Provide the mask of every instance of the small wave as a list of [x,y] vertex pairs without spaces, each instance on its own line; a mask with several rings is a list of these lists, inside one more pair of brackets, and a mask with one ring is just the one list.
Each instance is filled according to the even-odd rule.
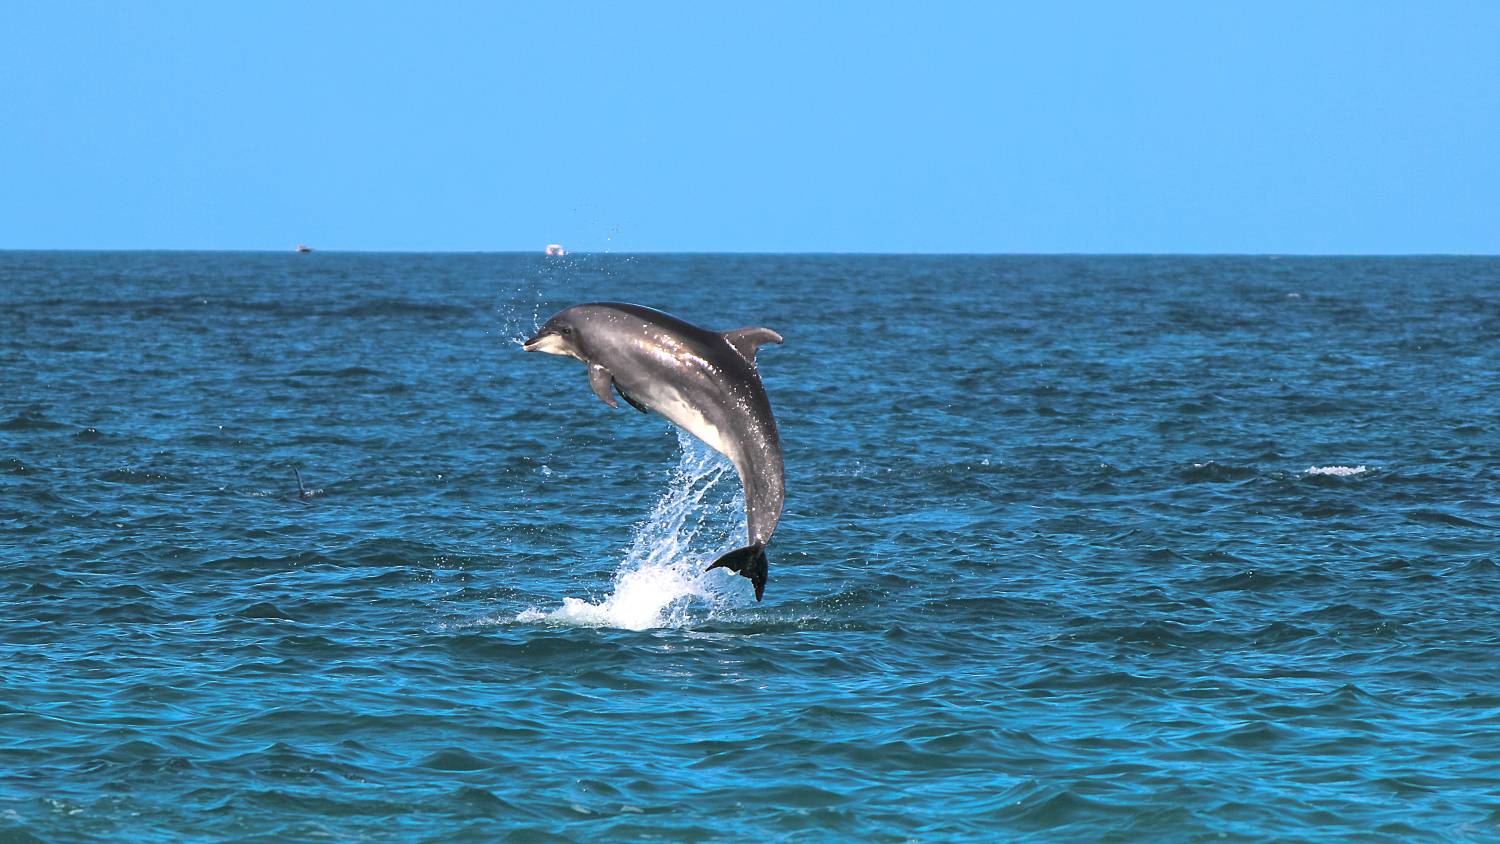
[[241,618],[253,619],[286,620],[290,619],[291,615],[270,602],[261,601],[253,604],[240,610],[236,615]]
[[0,430],[15,431],[44,430],[50,430],[69,427],[65,424],[51,419],[35,411],[25,411],[5,421],[0,423]]
[[521,623],[546,623],[642,630],[660,627],[683,627],[693,619],[692,606],[705,603],[712,609],[727,600],[716,593],[712,584],[724,578],[724,572],[703,572],[704,564],[736,546],[742,501],[741,495],[711,495],[723,478],[735,476],[727,460],[689,436],[678,431],[681,454],[668,489],[655,506],[647,520],[638,527],[631,546],[616,573],[612,593],[598,603],[566,596],[561,607],[549,612],[530,607],[514,618]]
[[1311,466],[1304,470],[1304,475],[1313,476],[1323,476],[1344,477],[1362,474],[1368,471],[1367,466],[1363,465],[1355,466],[1347,466],[1333,465],[1324,467]]
[[1468,528],[1486,528],[1490,525],[1464,518],[1455,514],[1433,509],[1416,509],[1405,512],[1406,518],[1416,522]]
[[1212,461],[1202,463],[1196,462],[1179,470],[1179,475],[1183,480],[1193,483],[1219,483],[1243,480],[1255,477],[1259,471],[1253,467],[1227,465]]
[[362,366],[352,366],[338,369],[303,367],[290,372],[290,376],[348,378],[367,376],[378,376],[382,374],[380,370]]

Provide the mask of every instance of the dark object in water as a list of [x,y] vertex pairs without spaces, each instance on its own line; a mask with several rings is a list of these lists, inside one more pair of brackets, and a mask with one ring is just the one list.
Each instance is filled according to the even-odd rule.
[[308,489],[304,484],[299,470],[295,467],[293,467],[294,474],[296,478],[299,490],[298,495],[298,500],[304,501],[324,494],[324,490],[320,488],[314,489]]

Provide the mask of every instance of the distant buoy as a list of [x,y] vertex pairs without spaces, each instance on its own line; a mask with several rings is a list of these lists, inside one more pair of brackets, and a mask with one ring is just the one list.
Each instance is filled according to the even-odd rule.
[[312,248],[303,244],[298,244],[294,250],[298,253],[309,253],[314,251]]
[[548,256],[563,256],[567,254],[563,246],[559,244],[550,244],[546,247],[545,254]]

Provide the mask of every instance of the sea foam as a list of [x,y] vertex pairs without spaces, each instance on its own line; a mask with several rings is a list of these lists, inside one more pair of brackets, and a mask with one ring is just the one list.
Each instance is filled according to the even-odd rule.
[[1366,465],[1352,466],[1340,466],[1336,465],[1322,467],[1312,466],[1303,471],[1305,475],[1320,475],[1342,477],[1365,473],[1367,469]]

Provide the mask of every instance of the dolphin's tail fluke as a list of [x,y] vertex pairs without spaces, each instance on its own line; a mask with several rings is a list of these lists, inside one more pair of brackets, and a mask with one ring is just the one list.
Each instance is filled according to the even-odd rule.
[[764,544],[757,543],[733,550],[721,556],[704,571],[710,571],[719,567],[725,567],[751,580],[757,601],[761,600],[767,578],[768,563]]

